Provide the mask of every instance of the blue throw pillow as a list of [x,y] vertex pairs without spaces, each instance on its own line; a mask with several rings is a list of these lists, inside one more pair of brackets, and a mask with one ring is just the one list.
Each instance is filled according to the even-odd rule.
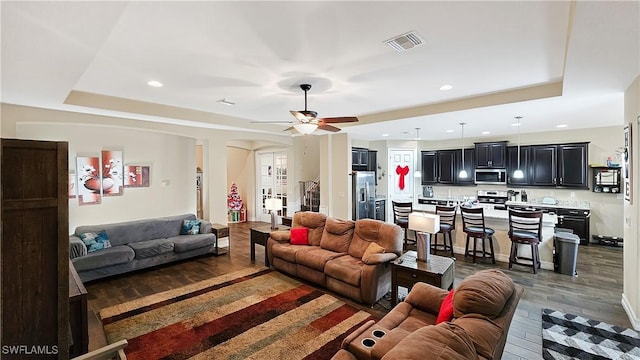
[[182,226],[180,234],[183,235],[192,235],[199,234],[199,233],[201,222],[200,220],[184,220]]
[[106,231],[103,230],[99,232],[92,232],[79,234],[81,239],[87,248],[87,252],[93,252],[99,250],[105,249],[111,247],[111,245]]

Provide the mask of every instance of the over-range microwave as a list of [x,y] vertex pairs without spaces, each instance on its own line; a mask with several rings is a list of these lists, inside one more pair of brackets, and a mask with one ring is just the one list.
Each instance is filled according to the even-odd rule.
[[475,169],[475,184],[506,184],[507,174],[505,169]]

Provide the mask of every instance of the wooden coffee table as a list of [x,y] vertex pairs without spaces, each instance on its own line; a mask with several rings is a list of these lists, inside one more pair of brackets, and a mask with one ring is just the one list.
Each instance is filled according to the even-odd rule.
[[264,253],[265,261],[264,259],[265,266],[269,267],[270,266],[267,254],[267,241],[270,235],[271,231],[284,230],[289,230],[290,227],[282,225],[278,225],[278,229],[274,230],[271,229],[271,224],[265,225],[250,228],[250,258],[252,262],[255,261],[255,245],[257,244],[261,245],[265,247]]
[[418,261],[416,251],[408,251],[392,263],[392,290],[391,297],[392,305],[396,306],[398,295],[398,287],[403,287],[410,290],[415,283],[422,282],[445,289],[450,289],[453,287],[454,273],[454,260],[450,258],[431,254],[429,262]]

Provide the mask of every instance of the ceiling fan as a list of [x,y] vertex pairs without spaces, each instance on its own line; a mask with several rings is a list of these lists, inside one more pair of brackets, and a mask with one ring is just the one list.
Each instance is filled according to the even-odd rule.
[[293,124],[292,127],[285,129],[285,131],[293,129],[304,135],[311,134],[318,128],[326,131],[337,132],[341,130],[340,128],[330,125],[331,123],[335,123],[358,122],[358,117],[339,117],[317,118],[317,112],[308,110],[307,107],[307,92],[313,87],[309,84],[301,84],[300,87],[304,92],[305,96],[305,106],[304,110],[298,111],[289,111],[298,121],[282,122],[283,121],[264,122],[260,123],[284,123]]

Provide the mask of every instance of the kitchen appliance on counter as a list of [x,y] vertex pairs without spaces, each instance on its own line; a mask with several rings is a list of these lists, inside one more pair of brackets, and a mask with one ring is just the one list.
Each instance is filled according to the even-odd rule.
[[487,190],[477,190],[477,199],[478,203],[493,206],[493,209],[500,210],[507,210],[506,202],[509,200],[508,191]]
[[376,219],[376,204],[375,173],[372,171],[352,171],[352,216],[353,220],[368,218],[372,219]]
[[423,197],[428,198],[433,198],[434,196],[434,194],[433,187],[429,185],[427,186],[423,186]]

